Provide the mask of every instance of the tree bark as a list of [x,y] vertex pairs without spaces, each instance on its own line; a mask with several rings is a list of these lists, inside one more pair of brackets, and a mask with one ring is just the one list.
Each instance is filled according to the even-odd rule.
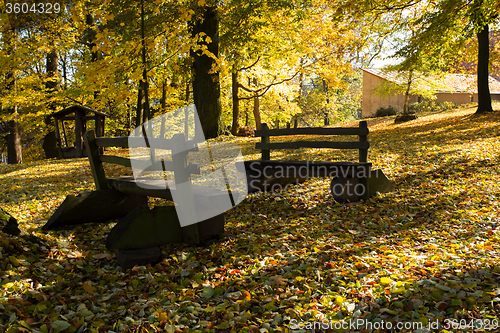
[[190,101],[191,84],[191,80],[189,78],[186,83],[185,92],[185,101],[188,102]]
[[166,100],[167,92],[166,88],[167,84],[166,80],[163,80],[162,85],[162,91],[161,104],[161,108],[162,112],[165,112],[166,108]]
[[[92,31],[92,27],[94,24],[94,19],[92,15],[93,14],[87,14],[86,17],[86,24],[88,27],[86,33],[87,44],[90,50],[91,56],[91,63],[96,62],[99,58],[99,51],[97,50],[96,39],[96,33],[93,29]],[[99,96],[99,91],[95,90],[93,94],[94,96],[94,100],[97,100]]]
[[142,88],[144,99],[144,103],[142,109],[143,123],[147,122],[150,118],[149,90],[149,85],[147,69],[147,49],[145,39],[145,19],[144,4],[144,0],[141,0],[141,36],[142,52],[143,74],[141,84],[142,84]]
[[239,95],[238,70],[235,65],[234,63],[233,65],[232,80],[232,98],[233,106],[232,104],[233,116],[233,120],[232,125],[231,132],[233,135],[237,135],[239,128]]
[[478,102],[478,107],[476,111],[477,114],[493,111],[489,86],[489,30],[488,25],[485,25],[483,29],[477,34],[478,42],[478,53],[477,76]]
[[63,89],[66,90],[67,88],[67,57],[65,54],[64,57],[62,59],[62,69]]
[[[58,65],[59,58],[55,43],[51,40],[51,49],[46,56],[46,71],[47,77],[45,83],[46,90],[49,96],[55,94],[53,93],[61,88],[61,80]],[[45,136],[43,145],[46,158],[50,158],[59,156],[59,152],[57,140],[52,140],[58,136],[55,134],[56,129],[54,125],[54,118],[49,115],[46,119],[46,124],[49,132]],[[53,112],[57,111],[58,105],[54,102],[50,102],[47,108]],[[66,83],[66,63],[64,60],[63,65],[63,71]]]
[[143,85],[139,84],[138,91],[138,95],[136,111],[136,122],[135,126],[139,128],[142,124],[143,120],[143,104],[144,106],[143,99],[143,93],[142,86]]
[[149,96],[149,87],[147,73],[146,69],[144,69],[143,72],[143,78],[140,83],[142,85],[142,89],[144,101],[142,107],[142,109],[143,123],[147,122],[150,118]]
[[59,58],[58,55],[57,50],[53,44],[51,51],[47,54],[46,59],[46,64],[47,80],[45,84],[46,87],[49,92],[52,92],[56,90],[59,90],[60,86],[60,82],[58,66],[58,62]]
[[405,93],[405,99],[403,109],[403,115],[408,115],[408,107],[410,91],[413,79],[413,69],[410,69],[409,72],[408,76],[407,85]]
[[9,124],[9,133],[7,137],[7,142],[8,164],[22,164],[22,155],[20,133],[20,129],[19,124],[17,120],[17,107],[14,107],[11,112],[14,113],[14,120],[10,120],[8,124]]
[[[217,65],[214,59],[204,54],[192,51],[191,54],[194,60],[193,65],[194,76],[193,85],[193,95],[203,132],[206,138],[213,138],[222,134],[224,128],[222,118],[222,111],[220,97],[220,91],[219,70],[215,68]],[[219,19],[216,7],[199,7],[203,10],[202,17],[191,26],[192,34],[194,38],[200,33],[205,33],[211,40],[210,44],[203,41],[198,42],[203,46],[206,46],[208,51],[212,53],[215,57],[219,57]],[[196,129],[196,136],[200,135],[200,129]]]
[[260,106],[260,102],[259,97],[254,97],[254,106],[253,111],[256,127],[257,130],[261,130],[261,125]]
[[[55,43],[52,40],[51,50],[47,53],[46,58],[46,70],[47,78],[45,83],[45,87],[49,95],[53,95],[55,91],[59,90],[61,87],[61,80],[59,71],[58,66],[59,58]],[[47,107],[53,112],[57,111],[58,107],[56,103],[52,102]]]
[[[7,110],[8,113],[12,115],[8,123],[9,134],[7,136],[7,151],[8,155],[7,164],[22,164],[22,154],[20,132],[20,127],[18,121],[17,105],[12,105]],[[15,42],[16,34],[15,27],[11,25],[6,25],[1,38],[4,40],[6,50],[8,55],[13,55],[15,52]],[[15,75],[13,69],[5,75],[6,85],[6,90],[10,92],[15,89]]]
[[328,110],[329,104],[329,89],[327,81],[324,79],[322,79],[323,91],[325,95],[325,100],[326,104],[324,110],[324,126],[326,126],[330,124],[329,113],[329,108]]
[[[254,106],[253,111],[256,127],[257,130],[261,130],[261,125],[260,106],[260,101],[258,96],[255,96],[254,99]],[[257,77],[253,79],[253,83],[257,88],[258,84]]]

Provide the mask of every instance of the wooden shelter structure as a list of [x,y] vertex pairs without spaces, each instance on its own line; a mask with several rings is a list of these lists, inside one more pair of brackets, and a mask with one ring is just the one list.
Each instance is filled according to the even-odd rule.
[[[87,121],[94,120],[94,127],[97,138],[104,136],[105,120],[106,114],[80,105],[75,105],[52,114],[50,115],[55,118],[55,122],[56,138],[59,149],[59,158],[66,158],[85,157],[87,156],[85,146],[84,148],[83,134],[87,129]],[[66,129],[65,121],[70,121],[74,122],[74,125],[69,127],[74,127],[74,145],[70,147],[69,141],[72,136]]]

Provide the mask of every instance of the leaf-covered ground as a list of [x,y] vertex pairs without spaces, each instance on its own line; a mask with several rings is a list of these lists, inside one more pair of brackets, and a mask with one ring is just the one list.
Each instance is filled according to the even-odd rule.
[[[160,264],[123,271],[103,244],[113,223],[79,226],[73,229],[43,233],[39,230],[67,195],[94,189],[87,159],[42,161],[18,166],[0,165],[0,205],[14,215],[25,230],[43,239],[44,244],[0,234],[0,332],[157,332],[287,332],[298,328],[324,330],[327,324],[335,331],[364,331],[392,326],[394,332],[445,331],[446,324],[456,324],[447,331],[471,330],[469,326],[491,325],[478,331],[497,331],[500,308],[500,268],[499,203],[500,117],[497,113],[474,118],[472,107],[443,113],[429,114],[407,124],[394,125],[392,118],[369,120],[370,161],[393,181],[397,191],[378,196],[358,205],[341,205],[333,203],[327,179],[313,179],[286,192],[251,195],[226,215],[227,237],[218,243],[202,247],[190,247],[180,244],[161,247],[165,259]],[[302,149],[296,156],[316,160],[355,159],[356,155]],[[241,145],[248,158],[259,158],[252,147],[256,139],[230,139]],[[406,323],[406,329],[396,329],[398,323]]]

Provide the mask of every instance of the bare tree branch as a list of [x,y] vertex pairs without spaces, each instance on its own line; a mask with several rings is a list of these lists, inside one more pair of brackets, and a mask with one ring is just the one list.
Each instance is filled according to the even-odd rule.
[[251,65],[246,67],[241,68],[237,71],[243,71],[248,70],[255,66],[259,61],[261,58],[260,54],[259,56],[255,62]]

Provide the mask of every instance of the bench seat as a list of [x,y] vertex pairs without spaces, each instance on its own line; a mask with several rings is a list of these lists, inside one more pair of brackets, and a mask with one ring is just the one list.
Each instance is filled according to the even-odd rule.
[[[162,179],[157,179],[145,177],[135,179],[131,176],[126,177],[111,177],[107,178],[108,185],[113,188],[123,193],[141,195],[161,198],[173,201],[172,193],[176,190],[175,182],[170,181],[166,181]],[[227,203],[228,191],[223,191],[212,187],[204,186],[192,185],[193,194],[194,200],[196,205],[208,209],[224,207]],[[234,196],[236,201],[238,197],[239,193],[233,192],[229,193]],[[141,186],[138,185],[140,182]]]
[[295,184],[303,182],[309,178],[320,178],[345,179],[349,178],[356,179],[365,179],[370,177],[372,163],[364,162],[339,162],[317,161],[288,161],[266,160],[252,160],[244,162],[246,172],[248,188],[248,193],[254,193],[260,191],[267,191],[277,185],[281,187],[291,184]]

